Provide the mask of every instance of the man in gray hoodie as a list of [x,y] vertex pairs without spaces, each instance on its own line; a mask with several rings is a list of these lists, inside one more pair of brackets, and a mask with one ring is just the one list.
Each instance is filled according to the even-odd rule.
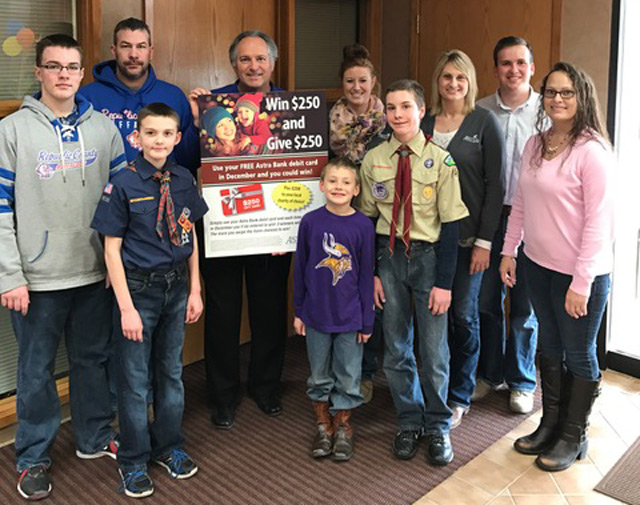
[[116,457],[117,443],[109,424],[111,417],[106,369],[111,321],[112,300],[106,287],[102,245],[98,234],[88,226],[110,175],[126,166],[121,136],[110,120],[94,110],[89,102],[76,94],[84,74],[80,47],[72,37],[59,34],[43,38],[37,45],[35,76],[41,84],[41,92],[25,98],[20,110],[0,121],[0,303],[11,310],[12,324],[19,348],[17,402],[18,428],[16,440],[18,491],[24,498],[32,500],[47,497],[52,487],[47,471],[51,464],[50,449],[60,425],[60,406],[53,375],[56,350],[63,333],[69,354],[71,409],[77,457],[88,459],[104,456]]

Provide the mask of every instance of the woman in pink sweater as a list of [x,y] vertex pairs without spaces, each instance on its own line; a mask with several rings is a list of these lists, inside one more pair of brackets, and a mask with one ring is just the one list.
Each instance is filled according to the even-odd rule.
[[[524,253],[518,257],[525,262],[529,293],[539,322],[539,348],[543,398],[543,416],[539,427],[531,434],[516,440],[514,447],[519,453],[537,454],[536,465],[547,471],[564,470],[587,455],[586,427],[591,408],[599,390],[600,374],[596,351],[596,339],[609,293],[613,243],[612,175],[615,163],[600,113],[593,81],[584,72],[570,64],[561,62],[554,65],[542,84],[542,100],[538,113],[537,134],[530,138],[523,152],[521,178],[507,228],[500,269],[503,282],[512,287],[515,283],[515,259],[519,245],[524,241]],[[551,121],[551,128],[543,132],[545,114]]]

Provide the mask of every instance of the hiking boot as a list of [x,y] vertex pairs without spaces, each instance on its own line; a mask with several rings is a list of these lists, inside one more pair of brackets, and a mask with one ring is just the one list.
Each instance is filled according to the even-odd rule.
[[92,453],[84,453],[77,449],[76,452],[76,456],[82,459],[95,459],[107,456],[115,460],[117,459],[117,453],[119,446],[119,442],[117,438],[114,438],[107,444],[103,447],[97,451]]
[[21,472],[18,480],[17,489],[21,496],[28,500],[39,500],[48,497],[52,489],[52,485],[49,477],[47,473],[47,468],[43,465],[36,465],[25,469]]
[[155,460],[155,463],[165,468],[169,473],[172,479],[186,479],[191,477],[196,474],[198,470],[197,466],[184,450],[174,449],[164,457]]
[[134,498],[143,498],[151,495],[154,491],[153,483],[146,470],[137,470],[125,472],[120,468],[119,471],[122,481],[121,487],[119,489],[120,492],[124,492],[125,495]]
[[348,461],[353,455],[354,450],[353,429],[350,423],[351,411],[349,410],[339,410],[334,417],[333,431],[334,430],[333,450],[332,457],[334,461]]
[[333,431],[332,420],[329,411],[329,406],[327,402],[313,402],[313,406],[318,430],[313,440],[311,453],[313,458],[319,458],[327,456],[331,454],[333,449],[333,439],[332,441]]

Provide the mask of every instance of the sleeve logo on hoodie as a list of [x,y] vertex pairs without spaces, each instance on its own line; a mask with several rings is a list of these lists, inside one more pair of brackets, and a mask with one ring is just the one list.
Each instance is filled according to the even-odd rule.
[[[60,153],[45,151],[39,151],[38,158],[38,162],[35,171],[39,178],[43,180],[51,179],[56,173],[63,170]],[[82,152],[79,147],[71,151],[64,151],[64,169],[68,171],[81,169],[83,161]],[[96,148],[89,150],[85,150],[84,155],[84,166],[88,167],[94,164],[98,158],[98,153]]]

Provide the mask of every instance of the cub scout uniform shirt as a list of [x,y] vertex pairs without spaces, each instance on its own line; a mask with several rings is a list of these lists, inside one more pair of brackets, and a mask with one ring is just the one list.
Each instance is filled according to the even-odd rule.
[[178,165],[173,160],[168,160],[164,168],[171,172],[170,191],[174,206],[177,230],[181,240],[181,247],[171,243],[165,214],[162,218],[162,239],[156,231],[156,226],[160,194],[160,183],[152,179],[156,169],[139,154],[134,164],[117,173],[105,187],[91,226],[103,235],[123,238],[122,247],[122,257],[125,268],[165,273],[183,264],[192,254],[195,237],[194,225],[209,209],[199,193],[194,178],[187,169]]
[[[431,142],[426,143],[424,133],[421,131],[407,144],[411,150],[412,208],[411,239],[434,243],[439,240],[441,223],[456,221],[468,216],[468,211],[462,200],[457,167],[453,159],[447,152]],[[399,156],[397,150],[402,144],[392,135],[390,139],[368,152],[363,161],[361,169],[361,192],[360,209],[366,216],[378,217],[376,233],[389,236],[395,190],[395,181]],[[398,214],[397,236],[401,238],[403,229],[403,215],[402,208]]]

